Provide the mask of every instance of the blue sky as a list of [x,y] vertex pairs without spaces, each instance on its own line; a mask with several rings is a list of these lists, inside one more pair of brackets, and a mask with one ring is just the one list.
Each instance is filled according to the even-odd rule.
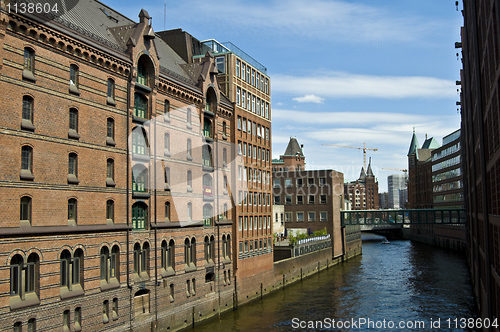
[[436,138],[440,144],[443,137],[460,127],[460,117],[455,103],[459,100],[455,81],[459,79],[461,63],[457,58],[454,43],[460,40],[461,13],[456,9],[454,0],[428,0],[412,1],[390,0],[377,1],[297,0],[223,0],[212,2],[197,0],[167,1],[167,18],[164,23],[164,1],[100,0],[135,21],[141,8],[146,9],[153,18],[153,30],[182,28],[200,40],[213,38],[221,42],[231,41],[266,67],[271,78],[273,151],[275,158],[284,152],[291,135],[304,145],[308,169],[333,169],[343,172],[346,180],[356,180],[363,163],[363,154],[360,150],[320,145],[331,144],[377,148],[376,152],[369,151],[367,155],[372,158],[372,167],[379,182],[380,192],[387,190],[387,176],[396,172],[381,169],[385,167],[407,168],[407,154],[414,126],[421,145],[427,135]]

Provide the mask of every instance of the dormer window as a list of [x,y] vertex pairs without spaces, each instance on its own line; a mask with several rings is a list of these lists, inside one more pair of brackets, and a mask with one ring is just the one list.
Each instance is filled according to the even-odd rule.
[[145,86],[148,86],[148,75],[145,64],[144,65],[143,61],[139,61],[138,63],[137,76],[137,83],[141,84]]

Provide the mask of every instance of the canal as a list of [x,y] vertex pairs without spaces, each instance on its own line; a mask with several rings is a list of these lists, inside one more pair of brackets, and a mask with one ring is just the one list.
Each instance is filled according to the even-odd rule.
[[460,328],[462,318],[476,318],[474,303],[467,265],[464,256],[455,252],[428,245],[402,240],[392,240],[390,244],[381,244],[382,237],[369,233],[363,235],[363,255],[326,270],[269,295],[262,300],[258,300],[222,315],[220,320],[216,318],[195,327],[195,332],[206,331],[256,331],[327,330],[344,331],[361,330],[381,331],[385,330],[454,331],[467,331],[467,328]]

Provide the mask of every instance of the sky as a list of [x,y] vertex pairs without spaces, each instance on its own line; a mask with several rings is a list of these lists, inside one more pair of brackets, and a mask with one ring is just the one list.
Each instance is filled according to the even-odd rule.
[[272,139],[273,159],[284,153],[290,137],[295,137],[304,147],[307,169],[333,169],[344,173],[345,181],[357,180],[363,165],[363,151],[356,149],[327,146],[321,144],[332,144],[357,147],[367,147],[378,151],[367,151],[367,158],[372,157],[372,168],[379,182],[379,192],[387,191],[387,176],[401,172],[382,168],[408,169],[407,155],[414,127],[420,146],[427,136],[433,137],[441,144],[444,136],[460,128],[460,116],[456,104],[460,96],[455,81],[460,80],[461,61],[457,56],[456,42],[460,41],[460,28],[463,24],[462,11],[457,11],[454,0],[426,0],[412,1],[390,0],[352,0],[348,1],[326,0],[222,0],[211,2],[198,0],[166,1],[166,21],[164,17],[165,1],[100,0],[136,22],[142,7],[153,17],[153,31],[181,28],[200,40],[215,39],[221,42],[232,42],[266,67],[271,80]]

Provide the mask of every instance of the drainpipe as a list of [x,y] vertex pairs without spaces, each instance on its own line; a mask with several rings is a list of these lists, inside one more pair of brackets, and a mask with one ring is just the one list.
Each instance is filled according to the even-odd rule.
[[130,111],[131,85],[132,73],[130,73],[129,79],[127,83],[127,106],[126,110],[127,120],[126,153],[127,158],[126,159],[127,173],[126,178],[127,182],[126,187],[126,215],[127,221],[126,242],[126,246],[127,278],[127,286],[130,292],[129,301],[130,302],[129,319],[130,329],[132,329],[132,310],[133,306],[132,293],[132,286],[130,282],[130,260],[129,256],[130,252],[130,208],[130,189],[129,185],[130,181],[130,156],[129,141],[128,136],[130,132]]
[[[155,252],[155,282],[154,286],[155,294],[155,330],[158,320],[157,292],[158,278],[158,272],[157,274],[158,268],[158,262],[157,229],[157,215],[158,211],[157,206],[157,150],[157,122],[155,119],[153,129],[154,127],[154,135],[151,135],[151,129],[150,132],[150,137],[154,138],[153,145],[154,143],[154,164],[153,162],[154,179],[153,183],[154,187],[154,212],[155,210],[154,218],[154,236],[155,246],[154,244]],[[151,115],[152,113],[152,106],[151,108]]]

